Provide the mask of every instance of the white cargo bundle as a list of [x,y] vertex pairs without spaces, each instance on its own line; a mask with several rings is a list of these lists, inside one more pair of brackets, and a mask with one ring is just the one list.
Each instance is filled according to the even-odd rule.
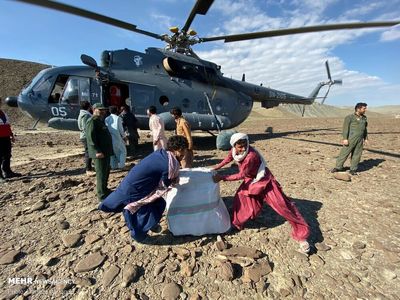
[[212,234],[223,233],[229,230],[231,226],[229,213],[220,196],[220,191],[219,184],[214,183],[212,179],[212,170],[205,168],[196,168],[192,169],[181,169],[179,185],[172,189],[165,198],[167,205],[167,216],[169,229],[173,235],[191,235],[198,236],[208,234]]

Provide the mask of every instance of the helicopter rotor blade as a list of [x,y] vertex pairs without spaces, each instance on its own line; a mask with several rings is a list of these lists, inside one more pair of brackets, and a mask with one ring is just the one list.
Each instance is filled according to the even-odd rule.
[[285,29],[281,29],[258,32],[239,34],[222,36],[201,38],[200,41],[203,42],[215,41],[220,40],[224,40],[225,43],[232,42],[255,39],[270,37],[290,35],[313,32],[328,31],[334,30],[353,29],[367,28],[382,27],[387,27],[394,26],[400,24],[400,21],[379,21],[375,22],[368,22],[348,23],[330,24],[311,26],[291,28]]
[[197,0],[197,1],[193,7],[191,12],[182,29],[182,32],[186,33],[188,30],[196,15],[197,14],[205,15],[211,6],[213,4],[214,0]]
[[86,10],[80,8],[57,2],[48,0],[14,0],[16,1],[34,5],[56,10],[78,16],[93,20],[114,26],[131,31],[152,37],[158,39],[163,40],[162,36],[155,33],[139,29],[138,29],[136,25],[132,24],[116,19],[99,14]]
[[329,81],[332,82],[332,80],[330,70],[328,61],[326,61],[325,64],[326,68]]

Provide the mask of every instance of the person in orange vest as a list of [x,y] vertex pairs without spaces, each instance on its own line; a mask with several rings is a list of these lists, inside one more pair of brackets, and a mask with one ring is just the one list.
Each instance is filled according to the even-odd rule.
[[[16,141],[10,125],[8,116],[4,111],[0,109],[0,183],[7,181],[4,179],[15,177],[19,177],[22,175],[19,173],[13,172],[10,167],[11,157],[12,144]],[[1,109],[2,100],[0,96],[0,107]]]

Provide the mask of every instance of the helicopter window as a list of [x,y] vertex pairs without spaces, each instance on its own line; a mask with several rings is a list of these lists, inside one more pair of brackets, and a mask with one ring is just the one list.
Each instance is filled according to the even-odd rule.
[[90,101],[90,96],[89,98],[90,93],[89,84],[89,78],[70,77],[65,87],[64,92],[61,98],[61,104],[79,105],[80,101]]
[[188,108],[190,105],[190,100],[186,98],[184,98],[182,102],[182,106],[185,108]]
[[41,97],[44,95],[48,95],[50,89],[52,84],[53,78],[54,77],[51,76],[47,77],[43,77],[33,86],[32,90],[36,96]]
[[68,76],[66,75],[59,75],[54,85],[54,87],[49,98],[49,103],[59,103],[60,97],[63,91],[65,85],[68,79]]
[[161,96],[159,100],[160,104],[164,106],[167,106],[169,104],[169,100],[167,96]]

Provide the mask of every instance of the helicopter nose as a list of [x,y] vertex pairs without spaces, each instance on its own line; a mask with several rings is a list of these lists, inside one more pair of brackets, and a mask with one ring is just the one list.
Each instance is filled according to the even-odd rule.
[[10,96],[6,98],[5,101],[6,104],[11,107],[18,107],[18,101],[17,103],[18,97],[12,96]]

